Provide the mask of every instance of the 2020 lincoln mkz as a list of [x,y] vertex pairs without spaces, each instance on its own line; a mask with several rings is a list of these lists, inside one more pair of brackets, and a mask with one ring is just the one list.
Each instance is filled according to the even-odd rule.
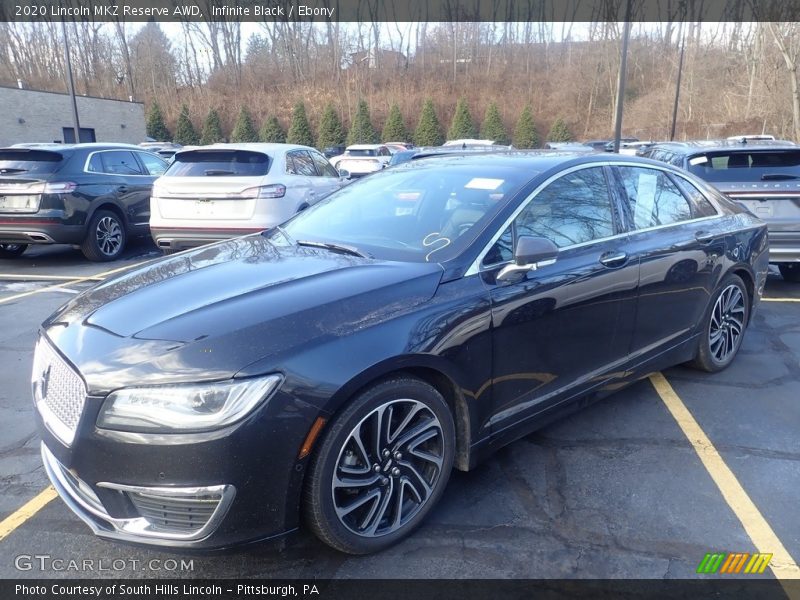
[[710,373],[732,363],[763,289],[768,269],[767,229],[761,221],[685,171],[646,159],[583,154],[514,152],[447,156],[413,161],[350,185],[274,229],[169,256],[108,280],[68,302],[43,324],[35,353],[32,381],[46,470],[64,501],[101,537],[173,547],[216,548],[280,536],[305,524],[329,545],[349,553],[375,552],[401,539],[418,526],[442,496],[452,468],[467,470],[499,447],[572,410],[659,369],[687,361]]

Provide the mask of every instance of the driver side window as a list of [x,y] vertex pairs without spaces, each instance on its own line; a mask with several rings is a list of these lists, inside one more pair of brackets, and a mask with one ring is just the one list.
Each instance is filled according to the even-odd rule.
[[512,260],[514,242],[521,235],[547,238],[560,248],[566,247],[612,236],[615,232],[612,202],[602,167],[592,167],[569,173],[552,182],[532,198],[485,256],[483,264],[487,266]]

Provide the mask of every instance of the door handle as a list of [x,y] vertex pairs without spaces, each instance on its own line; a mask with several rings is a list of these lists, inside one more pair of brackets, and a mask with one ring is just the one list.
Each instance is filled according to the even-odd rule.
[[707,244],[714,240],[714,234],[710,232],[704,231],[699,231],[695,234],[695,238],[699,243]]
[[126,185],[120,185],[122,186],[118,186],[117,191],[120,193],[126,193],[128,192],[130,188]]
[[610,267],[618,267],[624,265],[627,261],[628,257],[627,253],[620,251],[611,251],[603,254],[599,257],[599,262],[605,266]]

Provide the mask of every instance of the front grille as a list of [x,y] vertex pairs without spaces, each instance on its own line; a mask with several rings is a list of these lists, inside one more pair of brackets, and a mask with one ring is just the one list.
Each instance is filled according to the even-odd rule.
[[129,491],[128,496],[140,515],[148,521],[151,530],[155,530],[173,533],[190,533],[198,531],[204,527],[214,513],[222,498],[221,494],[202,493],[197,495],[178,497],[151,493]]
[[32,376],[32,387],[34,400],[47,426],[55,436],[68,446],[72,443],[84,406],[87,394],[85,386],[81,378],[60,356],[44,338],[40,338],[35,348]]

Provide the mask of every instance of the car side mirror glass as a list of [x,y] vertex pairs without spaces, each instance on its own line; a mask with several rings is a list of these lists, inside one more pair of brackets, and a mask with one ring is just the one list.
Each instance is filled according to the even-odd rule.
[[347,179],[350,177],[350,173],[348,170],[344,169],[338,169],[338,173],[340,178]]
[[559,249],[552,241],[546,238],[521,235],[518,239],[514,251],[514,264],[508,265],[502,268],[496,277],[497,281],[509,281],[518,279],[519,275],[554,263],[557,258]]

